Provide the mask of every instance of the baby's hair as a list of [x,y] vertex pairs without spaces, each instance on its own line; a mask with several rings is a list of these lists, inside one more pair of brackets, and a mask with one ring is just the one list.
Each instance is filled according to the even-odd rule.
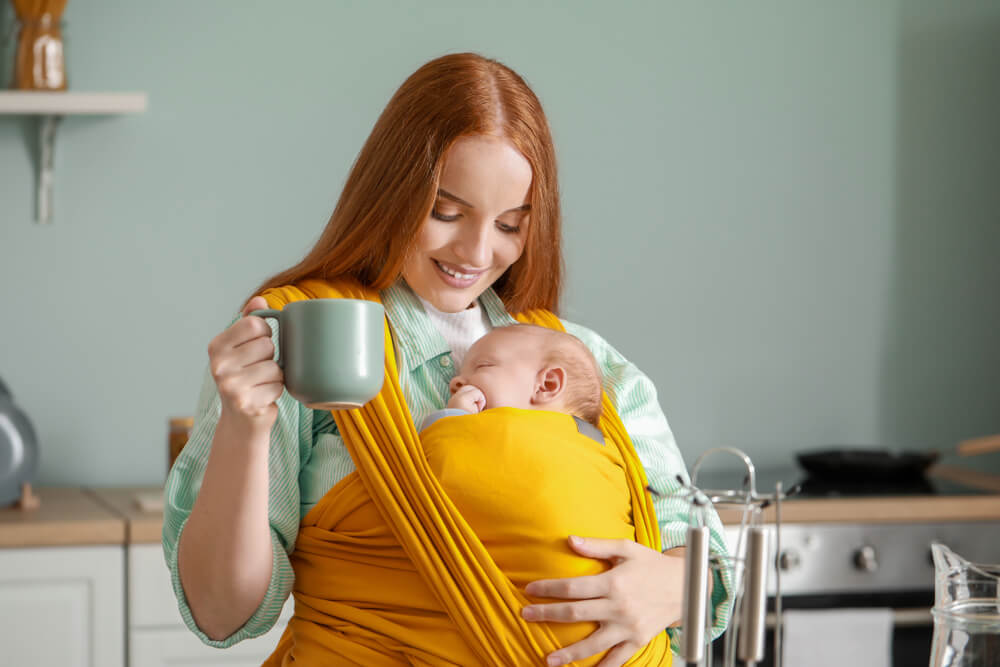
[[569,343],[569,345],[550,344],[545,350],[544,363],[561,365],[567,373],[565,401],[568,411],[598,428],[602,409],[602,375],[595,359],[585,344],[578,338],[568,333],[536,325],[519,323],[513,327],[530,327],[548,336],[555,342]]

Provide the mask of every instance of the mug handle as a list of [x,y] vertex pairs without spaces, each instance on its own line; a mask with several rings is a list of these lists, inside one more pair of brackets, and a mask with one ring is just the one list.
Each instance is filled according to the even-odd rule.
[[[272,318],[278,321],[280,327],[282,311],[274,309],[260,309],[249,312],[247,316],[254,316],[264,318]],[[279,351],[278,356],[275,360],[279,367],[284,371],[283,359]]]

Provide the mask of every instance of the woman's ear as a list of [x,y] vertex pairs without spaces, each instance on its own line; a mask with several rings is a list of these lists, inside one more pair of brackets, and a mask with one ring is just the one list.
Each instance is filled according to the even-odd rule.
[[532,405],[542,405],[550,403],[554,401],[560,397],[565,387],[566,381],[566,370],[559,366],[548,366],[540,370],[537,377],[534,390],[531,401]]

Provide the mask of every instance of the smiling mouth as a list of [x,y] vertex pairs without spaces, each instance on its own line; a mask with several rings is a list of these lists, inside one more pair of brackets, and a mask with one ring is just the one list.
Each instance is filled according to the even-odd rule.
[[452,278],[463,283],[471,282],[478,278],[483,273],[482,271],[474,273],[463,273],[447,267],[437,260],[433,260],[439,271]]

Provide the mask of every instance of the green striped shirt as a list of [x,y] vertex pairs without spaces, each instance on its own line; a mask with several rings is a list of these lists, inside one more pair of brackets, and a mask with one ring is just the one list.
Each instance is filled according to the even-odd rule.
[[[272,429],[269,456],[269,512],[273,557],[271,581],[260,606],[245,624],[225,640],[212,640],[194,623],[178,574],[178,542],[200,487],[222,405],[210,373],[206,372],[189,441],[175,462],[166,481],[163,548],[181,615],[189,628],[207,645],[223,648],[264,633],[273,626],[293,586],[294,574],[288,558],[294,547],[301,518],[339,481],[356,469],[329,412],[311,410],[284,392],[277,401],[278,417]],[[602,371],[604,388],[613,402],[633,442],[651,487],[663,495],[653,498],[664,550],[685,544],[689,519],[689,501],[679,493],[678,474],[687,482],[688,473],[661,408],[652,381],[593,331],[574,323],[562,321],[567,331],[582,340],[594,355]],[[449,383],[455,372],[450,349],[409,287],[402,281],[380,293],[392,331],[403,393],[416,424],[420,424],[429,413],[444,408],[450,396]],[[732,584],[729,574],[717,575],[713,596],[714,619],[713,636],[722,633],[729,619]],[[494,291],[488,288],[479,298],[493,328],[516,323]],[[726,555],[721,524],[714,510],[708,513],[712,552]],[[274,345],[278,345],[276,323],[269,317]],[[676,651],[676,632],[670,634]]]

